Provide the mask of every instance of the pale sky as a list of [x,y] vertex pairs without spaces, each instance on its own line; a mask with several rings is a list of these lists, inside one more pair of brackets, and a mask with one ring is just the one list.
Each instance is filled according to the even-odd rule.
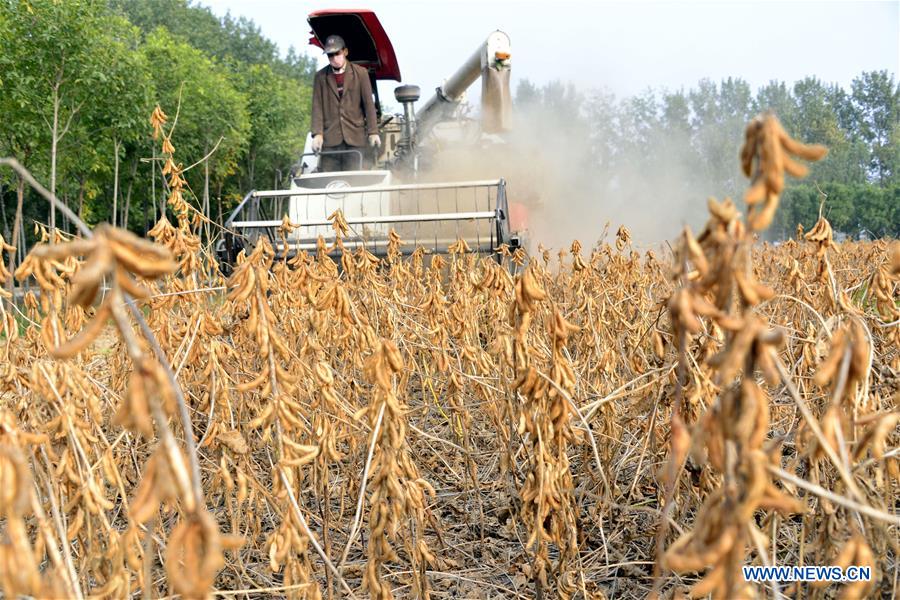
[[[541,84],[556,79],[575,82],[580,89],[605,88],[619,96],[640,93],[649,87],[673,90],[692,87],[702,78],[742,77],[756,88],[773,79],[792,82],[810,74],[849,87],[850,81],[863,70],[886,69],[896,75],[900,69],[900,0],[875,2],[569,2],[489,0],[465,1],[336,0],[315,3],[292,0],[198,0],[219,15],[229,12],[252,18],[285,53],[289,45],[319,57],[321,50],[308,46],[307,13],[318,9],[366,7],[374,10],[391,38],[405,83],[421,85],[424,96],[448,77],[495,28],[510,34],[513,53],[513,91],[519,77]],[[393,82],[380,83],[382,98],[393,101]]]

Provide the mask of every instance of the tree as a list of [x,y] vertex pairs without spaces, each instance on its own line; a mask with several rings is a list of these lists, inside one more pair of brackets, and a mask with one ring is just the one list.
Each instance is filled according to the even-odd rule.
[[112,10],[124,16],[132,23],[138,27],[148,36],[161,27],[167,29],[172,36],[181,42],[188,43],[210,56],[224,57],[226,47],[222,25],[210,8],[198,6],[193,6],[186,0],[110,0],[109,4]]
[[247,110],[248,100],[237,88],[229,73],[197,49],[177,40],[166,29],[160,28],[148,36],[142,50],[145,58],[153,73],[157,102],[171,115],[178,114],[177,121],[173,120],[174,136],[172,141],[176,149],[176,158],[183,161],[199,161],[215,149],[203,166],[204,172],[202,179],[192,173],[188,180],[194,189],[202,185],[203,193],[201,201],[208,213],[208,191],[210,182],[220,182],[234,172],[247,145],[250,133],[250,123]]
[[[588,95],[584,109],[585,116],[580,121],[579,128],[586,133],[588,147],[590,154],[590,161],[596,172],[596,176],[605,182],[609,181],[613,178],[621,149],[620,108],[614,95],[601,90],[597,90]],[[565,119],[565,115],[558,115],[559,120]]]
[[871,177],[884,186],[896,178],[900,178],[900,84],[894,83],[894,76],[886,71],[863,72],[851,82],[853,112],[860,135],[869,148],[871,155],[868,167]]
[[219,19],[208,7],[193,5],[187,0],[111,0],[110,3],[114,10],[124,15],[148,35],[159,27],[165,27],[176,39],[187,43],[220,61],[234,71],[240,70],[240,65],[263,64],[270,66],[278,74],[303,82],[312,82],[317,60],[290,47],[284,59],[280,58],[277,45],[265,37],[257,25],[245,17],[232,17],[229,13]]
[[[100,48],[104,43],[106,4],[98,0],[69,0],[62,2],[51,0],[33,0],[25,1],[4,0],[4,10],[9,12],[8,33],[11,44],[2,50],[14,62],[21,77],[9,77],[7,82],[13,97],[23,108],[28,106],[30,114],[20,114],[24,118],[37,119],[45,124],[50,133],[49,164],[49,190],[56,193],[58,149],[60,143],[76,124],[85,106],[103,83],[105,70],[108,66]],[[55,206],[50,210],[50,226],[55,228]]]
[[[0,121],[0,154],[14,156],[24,165],[32,167],[32,159],[41,147],[45,131],[29,92],[29,84],[34,76],[18,62],[17,41],[17,29],[13,24],[15,6],[11,1],[5,0],[0,6],[0,77],[0,113],[3,117]],[[8,254],[8,268],[11,272],[15,270],[16,255],[24,256],[24,248],[21,244],[25,188],[23,178],[15,176],[15,215],[8,242],[17,246],[17,252]],[[0,174],[0,184],[4,183],[5,172]],[[0,201],[6,200],[0,193]]]
[[662,118],[661,123],[666,132],[684,136],[689,136],[691,132],[691,125],[690,120],[691,114],[688,99],[683,91],[679,91],[674,93],[664,93],[662,100]]
[[312,82],[317,68],[317,60],[312,56],[298,52],[292,45],[288,50],[285,59],[277,63],[274,67],[278,73],[300,81]]
[[809,230],[818,219],[821,196],[818,190],[812,185],[796,185],[786,188],[782,195],[778,211],[776,213],[774,223],[770,230],[770,235],[777,238],[786,238],[794,235],[795,228],[798,224],[803,226],[805,230]]
[[796,101],[792,94],[790,89],[785,82],[773,80],[758,90],[754,101],[755,111],[759,113],[769,111],[773,112],[788,132],[791,133],[795,132],[798,109]]
[[251,20],[242,16],[235,18],[227,14],[221,19],[221,25],[225,33],[223,40],[225,47],[225,54],[234,60],[246,64],[271,65],[278,62],[278,49],[276,44],[262,35],[260,28]]
[[890,235],[896,238],[900,238],[900,182],[885,190],[885,200],[891,210],[889,217],[889,221],[891,225]]
[[239,87],[248,100],[248,110],[250,121],[250,134],[248,146],[242,166],[244,189],[257,189],[270,185],[277,170],[286,170],[301,154],[309,127],[311,90],[309,86],[274,72],[268,64],[255,64],[244,66],[238,76]]
[[623,136],[623,143],[631,155],[633,149],[640,148],[645,157],[653,150],[652,145],[656,140],[656,132],[660,129],[659,112],[656,96],[652,90],[648,89],[643,94],[631,97],[623,102],[623,117],[620,124]]
[[736,196],[742,188],[744,180],[740,172],[737,159],[746,123],[753,115],[752,97],[749,84],[741,79],[729,78],[722,81],[720,86],[709,80],[700,80],[697,90],[691,90],[688,95],[693,117],[694,143],[700,155],[703,179],[708,185],[709,193]]
[[856,185],[854,191],[856,210],[856,220],[854,233],[870,232],[876,237],[886,236],[892,233],[896,235],[897,223],[892,221],[894,209],[889,203],[892,190],[869,185]]
[[840,128],[836,110],[829,100],[829,89],[816,77],[808,77],[795,83],[793,90],[797,111],[789,133],[794,137],[805,142],[822,144],[829,148],[829,155],[823,160],[811,167],[811,180],[826,181],[834,179],[834,171],[840,168],[841,161],[846,159],[849,141],[846,133]]
[[[147,118],[152,108],[153,87],[149,66],[144,55],[139,51],[140,39],[139,30],[125,19],[114,15],[105,17],[105,35],[98,40],[97,49],[107,59],[108,65],[104,71],[100,91],[84,110],[83,119],[84,125],[82,147],[101,145],[105,149],[98,153],[98,158],[107,166],[112,162],[112,191],[110,205],[97,215],[119,224],[120,174],[120,162],[127,149],[137,150],[137,145],[147,132]],[[95,171],[104,170],[102,166],[96,165]],[[86,167],[90,170],[91,165],[82,165],[82,170]]]
[[[834,182],[826,182],[819,187],[824,195],[824,202],[823,213],[830,222],[834,230],[850,233],[854,231],[854,214],[856,210],[854,199],[858,192],[858,187]],[[817,191],[817,196],[822,196]]]
[[[700,177],[702,159],[693,142],[694,133],[691,126],[691,114],[688,96],[682,91],[663,94],[661,120],[656,143],[660,149],[660,154],[664,159],[663,167],[667,173],[666,183],[673,195],[685,206],[696,206],[698,213],[704,210],[701,203],[689,203],[691,199],[702,198],[711,191],[705,188],[705,183]],[[695,215],[686,212],[685,216],[692,222]]]
[[536,85],[526,78],[523,78],[518,81],[515,94],[515,106],[524,107],[532,106],[538,103],[540,99],[539,91]]

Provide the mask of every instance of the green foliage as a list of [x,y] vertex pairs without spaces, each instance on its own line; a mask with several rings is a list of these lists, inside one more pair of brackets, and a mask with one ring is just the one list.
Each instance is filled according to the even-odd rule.
[[801,224],[808,231],[818,219],[821,204],[822,214],[829,220],[836,231],[856,237],[900,237],[900,185],[881,187],[864,183],[847,184],[835,182],[828,182],[817,187],[806,184],[797,185],[787,188],[781,200],[781,206],[772,229],[778,238],[792,236],[797,224]]
[[252,132],[242,168],[242,181],[245,189],[258,189],[272,184],[274,175],[278,170],[285,171],[301,154],[309,127],[309,108],[311,104],[311,88],[275,71],[267,64],[254,64],[245,66],[238,75],[238,85],[248,99],[248,109]]
[[[185,0],[110,0],[111,9],[125,16],[142,30],[148,47],[152,46],[159,65],[171,58],[189,62],[195,58],[175,56],[162,50],[154,40],[165,30],[179,49],[191,47],[202,52],[220,72],[228,75],[224,90],[215,92],[230,97],[223,99],[223,104],[235,105],[234,89],[243,97],[244,110],[236,112],[231,127],[231,139],[245,138],[238,150],[226,157],[227,169],[217,164],[212,182],[213,194],[224,198],[226,207],[249,188],[273,186],[278,169],[284,173],[300,154],[307,133],[311,98],[311,83],[315,70],[315,60],[290,48],[285,58],[279,57],[276,45],[265,37],[253,22],[243,17],[216,17],[209,8],[195,5]],[[201,157],[184,154],[182,150],[192,153],[198,146],[191,141],[192,135],[180,128],[175,138],[177,155],[189,162]],[[171,115],[176,106],[169,103],[173,94],[165,93],[157,98]],[[189,175],[192,189],[199,193],[199,172]],[[183,106],[182,114],[189,112],[189,107]],[[217,155],[228,148],[220,146]],[[199,144],[206,148],[208,139]]]
[[[191,189],[199,199],[209,189],[211,206],[226,206],[250,187],[271,187],[277,170],[286,171],[299,155],[308,129],[311,81],[316,61],[291,49],[284,58],[251,20],[229,16],[219,19],[207,8],[182,0],[0,0],[0,155],[14,155],[46,183],[50,178],[54,103],[57,109],[56,193],[90,223],[113,219],[114,193],[118,219],[138,230],[147,230],[164,196],[158,161],[159,143],[150,139],[149,113],[158,102],[177,123],[173,139],[177,161],[190,166],[219,145],[209,160],[208,187],[204,164],[185,173]],[[14,177],[6,170],[0,173],[0,201],[3,215],[2,232],[9,239],[16,205]],[[30,189],[23,207],[23,224],[29,243],[33,242],[32,223],[49,221],[44,202],[32,202]]]
[[[155,92],[149,65],[139,50],[140,41],[139,30],[123,18],[111,15],[106,18],[106,35],[98,39],[98,50],[108,63],[104,71],[103,93],[95,95],[85,106],[77,126],[66,140],[61,169],[66,176],[62,182],[64,193],[73,198],[77,205],[75,209],[91,222],[112,221],[113,193],[121,193],[121,186],[108,184],[116,177],[115,166],[117,159],[120,163],[128,156],[134,158],[145,144],[147,133],[147,115],[152,109]],[[119,210],[123,209],[120,197]]]
[[140,50],[140,31],[125,19],[110,15],[106,20],[107,36],[99,38],[101,45],[96,49],[105,59],[104,69],[103,94],[94,96],[86,110],[94,132],[127,143],[136,143],[147,134],[147,115],[152,109],[156,95],[150,65]]
[[755,111],[760,112],[771,111],[776,114],[784,127],[789,130],[793,130],[799,117],[797,104],[787,83],[773,80],[758,90],[755,100]]
[[102,3],[89,0],[58,2],[51,0],[3,0],[0,4],[2,27],[0,31],[0,73],[3,73],[0,106],[3,110],[2,136],[11,149],[24,157],[30,158],[38,146],[49,152],[47,124],[53,119],[54,101],[58,101],[58,119],[62,130],[80,117],[80,113],[91,98],[92,91],[103,85],[106,77],[101,51],[104,44],[104,12]]
[[242,57],[252,56],[251,62],[263,62],[272,60],[276,54],[276,49],[273,43],[259,35],[247,40],[247,49],[241,48],[239,40],[233,39],[218,18],[207,7],[193,6],[186,0],[111,0],[110,5],[112,9],[122,14],[143,31],[146,35],[150,35],[160,27],[164,28],[177,40],[191,45],[208,55],[221,58],[232,55],[235,48]]
[[889,75],[887,71],[864,72],[851,83],[852,93],[851,99],[855,124],[859,135],[869,148],[871,155],[868,165],[871,176],[883,184],[900,179],[900,83],[895,83],[893,75]]
[[[57,194],[63,198],[110,200],[112,194],[100,195],[113,171],[114,150],[139,140],[152,94],[147,68],[137,52],[138,32],[129,22],[108,13],[103,2],[88,0],[55,1],[51,0],[5,0],[0,5],[0,71],[4,74],[0,92],[0,110],[6,118],[0,121],[0,133],[5,153],[11,153],[32,169],[40,179],[54,183]],[[26,202],[26,225],[33,219],[46,223],[45,213],[32,214]]]
[[280,58],[275,44],[263,36],[258,26],[245,17],[234,18],[229,14],[222,18],[216,17],[208,7],[194,5],[187,0],[109,0],[112,9],[124,15],[148,35],[159,27],[164,27],[176,38],[191,45],[212,57],[216,57],[230,68],[239,69],[242,64],[266,64],[281,74],[301,82],[310,80],[314,72],[316,63],[313,59],[290,48],[285,58]]
[[247,111],[247,98],[237,88],[231,74],[200,51],[173,37],[165,28],[159,28],[148,36],[142,48],[143,55],[152,68],[157,101],[168,114],[174,115],[178,109],[178,119],[172,140],[176,150],[176,157],[182,161],[194,162],[204,157],[218,144],[218,150],[209,158],[210,169],[213,179],[222,178],[235,172],[239,158],[246,149],[250,132],[250,123]]
[[[39,121],[33,94],[30,90],[36,79],[19,61],[20,57],[16,39],[21,28],[17,25],[15,17],[19,14],[17,4],[11,0],[3,0],[0,4],[0,71],[0,112],[3,116],[0,126],[0,148],[4,153],[12,153],[19,157],[22,162],[29,164],[32,153],[42,142],[41,138],[45,135],[45,129]],[[0,173],[0,178],[8,177],[8,173]]]

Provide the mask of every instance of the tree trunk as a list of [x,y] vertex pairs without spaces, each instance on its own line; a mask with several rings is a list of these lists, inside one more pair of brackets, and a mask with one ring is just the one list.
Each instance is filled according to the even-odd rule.
[[[11,273],[15,271],[16,263],[16,255],[23,256],[25,255],[24,241],[18,243],[22,221],[22,216],[25,180],[20,176],[17,176],[17,186],[16,190],[17,198],[16,210],[11,238],[9,243],[17,247],[16,251],[10,251],[8,259],[8,269]],[[11,276],[8,282],[8,290],[12,292],[13,280]],[[21,239],[24,240],[24,235]]]
[[[25,231],[24,222],[20,225],[19,232],[20,239],[17,245],[17,261],[18,265],[21,265],[23,256],[27,254],[27,241]],[[24,289],[26,293],[30,290],[31,282],[31,278],[26,278],[24,281]],[[23,197],[24,195],[24,188],[23,190]]]
[[113,141],[114,145],[114,178],[113,201],[111,224],[115,226],[117,222],[118,196],[119,178],[119,151],[120,143],[118,139],[114,137]]
[[166,216],[167,184],[165,179],[165,175],[162,174],[162,170],[160,170],[161,180],[160,213],[160,218]]
[[138,160],[136,153],[132,162],[131,175],[125,198],[125,204],[122,227],[127,229],[129,224],[130,207],[130,203],[133,186],[136,175]]
[[[168,184],[165,176],[162,172],[162,168],[160,168],[160,205],[159,203],[160,211],[160,218],[166,217],[167,205]],[[154,159],[155,157],[155,146],[154,148]]]
[[85,186],[84,177],[82,176],[79,181],[79,190],[78,197],[79,207],[78,214],[79,218],[83,221],[84,219],[83,215],[84,201],[84,190]]
[[[59,119],[59,106],[60,102],[59,95],[59,82],[58,80],[53,89],[53,120],[51,130],[51,161],[50,184],[50,192],[55,196],[56,188],[56,170],[57,152]],[[50,213],[51,244],[53,240],[52,232],[55,228],[56,214],[55,204],[51,202]]]
[[[155,192],[156,184],[155,186],[156,178],[155,180],[156,172],[155,149],[155,145],[152,151],[153,160],[151,160],[151,187],[150,200],[149,204],[152,204],[153,210],[153,223],[157,222],[156,211],[156,199]],[[147,220],[148,214],[146,198],[145,200],[144,206],[145,220],[145,235],[152,227]]]
[[[3,230],[3,235],[5,239],[9,240],[13,240],[12,233],[9,228],[5,206],[4,191],[2,182],[0,182],[0,210],[2,210]],[[10,243],[14,245],[14,242],[8,242]]]
[[203,213],[207,220],[203,222],[203,228],[205,232],[207,243],[210,238],[210,232],[208,220],[211,212],[209,199],[209,159],[207,159],[204,164],[205,171],[203,199]]
[[[67,233],[71,232],[70,231],[70,222],[67,216],[64,213],[62,217],[63,223],[61,229]],[[68,196],[68,192],[65,192],[62,199],[64,205],[69,209]]]
[[222,184],[221,179],[217,185],[217,190],[218,216],[218,221],[219,225],[224,227],[224,222],[223,207],[221,195]]

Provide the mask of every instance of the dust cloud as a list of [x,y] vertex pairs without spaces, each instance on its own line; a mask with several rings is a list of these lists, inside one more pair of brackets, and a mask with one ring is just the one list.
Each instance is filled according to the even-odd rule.
[[583,117],[535,106],[514,105],[512,130],[502,135],[482,135],[477,119],[445,136],[422,177],[432,181],[450,181],[503,178],[507,181],[509,202],[522,204],[527,208],[530,251],[535,252],[539,243],[553,249],[568,247],[575,238],[588,248],[605,234],[612,236],[620,224],[631,230],[634,246],[641,250],[658,247],[678,235],[686,223],[695,230],[704,223],[706,197],[714,188],[704,184],[686,159],[688,139],[660,139],[651,157],[640,146],[611,153],[606,138],[618,124],[595,119],[593,127],[586,125]]

